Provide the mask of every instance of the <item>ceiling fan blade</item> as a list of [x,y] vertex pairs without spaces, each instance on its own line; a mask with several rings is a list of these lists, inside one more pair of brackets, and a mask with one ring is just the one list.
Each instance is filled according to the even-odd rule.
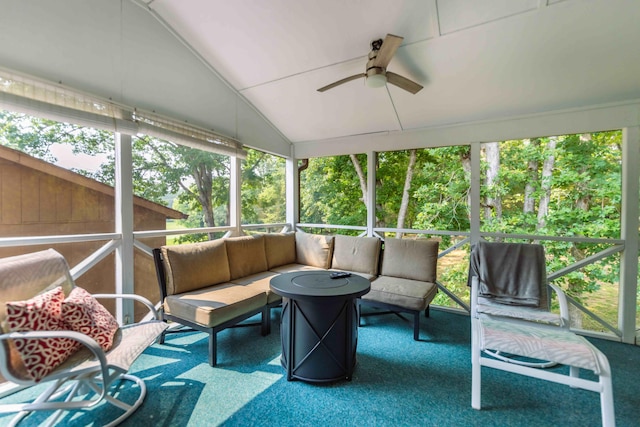
[[365,72],[360,74],[354,75],[337,81],[321,88],[317,89],[318,92],[323,92],[350,81],[353,80],[364,77],[366,76]]
[[391,34],[387,34],[374,60],[372,65],[375,67],[386,68],[389,63],[393,57],[396,51],[402,42],[404,37],[396,36]]
[[388,83],[390,83],[405,90],[415,94],[420,91],[424,87],[404,77],[392,72],[387,71],[386,75]]

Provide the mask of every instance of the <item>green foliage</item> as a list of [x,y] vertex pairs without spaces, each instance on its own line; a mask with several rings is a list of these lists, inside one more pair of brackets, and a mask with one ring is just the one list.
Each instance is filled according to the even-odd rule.
[[[309,159],[309,167],[301,173],[300,186],[300,217],[302,223],[319,223],[341,225],[356,225],[361,226],[366,224],[366,207],[363,201],[359,180],[353,164],[349,156],[337,156],[333,157],[315,158]],[[365,174],[367,169],[366,162],[366,155],[358,155],[357,157]]]
[[242,173],[242,186],[241,190],[242,200],[242,224],[257,224],[280,223],[285,221],[286,215],[285,176],[285,159],[255,150],[249,149],[247,159],[243,162]]
[[[469,177],[464,167],[464,163],[469,157],[469,146],[461,146],[459,147],[446,147],[427,150],[430,155],[421,157],[424,159],[418,174],[414,175],[415,188],[414,197],[416,201],[417,212],[415,216],[416,220],[413,227],[419,229],[428,229],[454,231],[466,231],[470,230],[468,201],[469,183]],[[448,244],[448,239],[445,238],[443,243]]]
[[[16,113],[0,110],[0,144],[26,153],[32,156],[55,164],[58,160],[51,151],[51,147],[57,144],[66,144],[71,147],[74,154],[87,154],[93,156],[99,155],[107,157],[111,164],[113,163],[115,146],[112,133],[44,119],[28,116],[24,114]],[[71,169],[75,172],[113,186],[114,179],[113,166],[110,171],[104,171],[93,172],[80,167]]]
[[[580,135],[569,135],[556,137],[556,149],[551,153],[546,149],[549,138],[539,138],[536,145],[530,141],[506,141],[500,144],[500,171],[499,190],[481,187],[481,195],[496,194],[502,199],[503,213],[501,218],[484,219],[481,231],[520,234],[545,234],[557,236],[575,236],[597,238],[619,238],[620,228],[621,176],[621,132],[614,131]],[[569,294],[578,299],[599,289],[602,283],[617,283],[619,272],[619,256],[608,257],[606,264],[592,264],[559,280],[560,284]],[[536,213],[523,213],[525,186],[529,181],[535,189],[532,196],[538,201],[544,192],[541,180],[531,182],[527,168],[529,161],[537,161],[536,175],[540,177],[543,162],[552,155],[554,162],[553,172],[549,182],[550,187],[549,208],[542,227]],[[605,248],[600,245],[565,242],[544,242],[548,258],[548,271],[555,271],[598,252]]]

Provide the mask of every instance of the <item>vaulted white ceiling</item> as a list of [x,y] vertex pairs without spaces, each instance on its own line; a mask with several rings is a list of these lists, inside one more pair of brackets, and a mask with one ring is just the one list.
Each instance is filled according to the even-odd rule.
[[[640,1],[634,0],[321,0],[142,0],[143,4],[294,144],[369,134],[410,130],[618,102],[640,98]],[[345,77],[364,72],[371,41],[383,37],[388,33],[403,36],[404,40],[387,69],[424,85],[424,89],[415,95],[391,85],[377,89],[366,87],[362,78],[321,93],[315,89]]]
[[[151,111],[238,139],[245,145],[281,155],[299,158],[434,146],[638,126],[640,121],[640,0],[119,0],[0,0],[0,66],[143,110]],[[424,85],[415,96],[397,87],[368,88],[360,78],[320,94],[317,89],[342,78],[364,72],[371,42],[389,33],[405,37],[387,69]]]

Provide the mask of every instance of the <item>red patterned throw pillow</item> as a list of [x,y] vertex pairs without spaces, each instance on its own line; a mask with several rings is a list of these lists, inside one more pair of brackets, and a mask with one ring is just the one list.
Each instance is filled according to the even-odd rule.
[[[57,287],[25,301],[6,302],[6,308],[7,312],[6,319],[9,329],[13,332],[70,330],[61,317],[61,305],[64,298],[64,293],[61,287]],[[48,338],[44,339],[14,339],[14,344],[20,355],[25,366],[27,373],[37,382],[56,368],[78,349],[80,344],[74,340],[66,338]]]
[[98,302],[92,295],[82,288],[78,287],[74,287],[67,298],[62,303],[62,317],[66,323],[68,323],[72,330],[82,333],[91,337],[102,347],[104,351],[108,351],[112,347],[114,336],[119,327],[116,320],[103,305]]

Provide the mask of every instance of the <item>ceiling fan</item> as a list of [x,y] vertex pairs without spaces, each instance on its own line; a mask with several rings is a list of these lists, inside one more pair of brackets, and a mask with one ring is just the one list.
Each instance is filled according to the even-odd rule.
[[364,77],[368,87],[383,87],[387,82],[401,88],[414,94],[421,90],[423,86],[395,73],[387,71],[386,68],[393,57],[397,49],[402,42],[403,37],[387,34],[384,40],[380,39],[376,40],[371,43],[372,49],[368,56],[366,72],[345,78],[318,89],[317,91],[322,92],[356,79]]

